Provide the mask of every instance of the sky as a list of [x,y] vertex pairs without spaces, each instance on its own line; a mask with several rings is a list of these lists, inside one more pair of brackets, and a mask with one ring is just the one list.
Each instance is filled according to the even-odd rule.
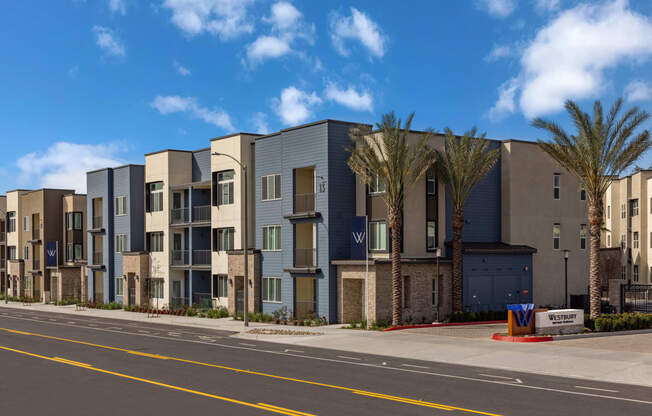
[[[461,134],[475,126],[489,138],[533,140],[550,138],[529,124],[535,116],[550,119],[573,131],[562,105],[571,98],[588,111],[597,98],[607,107],[622,96],[627,107],[636,106],[652,112],[652,0],[575,1],[571,0],[417,0],[401,3],[377,0],[342,1],[204,0],[61,0],[44,2],[25,1],[3,4],[0,22],[0,195],[11,189],[48,187],[72,189],[85,193],[85,171],[128,163],[145,163],[143,154],[169,148],[191,150],[207,147],[210,139],[238,131],[268,133],[299,124],[327,118],[373,124],[391,110],[403,119],[414,111],[413,129],[450,129]],[[645,167],[652,165],[652,154],[645,155],[638,165]]]

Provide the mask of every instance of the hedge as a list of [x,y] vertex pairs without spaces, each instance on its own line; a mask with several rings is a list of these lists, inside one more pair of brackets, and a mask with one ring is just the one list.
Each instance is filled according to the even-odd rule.
[[588,328],[597,332],[609,332],[631,330],[648,329],[652,328],[652,313],[623,313],[621,314],[604,314],[593,320],[589,318],[585,318],[585,326]]

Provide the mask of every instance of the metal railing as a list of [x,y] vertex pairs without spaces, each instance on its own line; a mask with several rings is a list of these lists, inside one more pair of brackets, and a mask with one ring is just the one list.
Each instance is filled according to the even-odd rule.
[[295,194],[295,198],[294,213],[310,212],[315,211],[315,193],[305,193],[303,194]]
[[171,299],[170,305],[170,309],[174,310],[177,309],[181,309],[188,305],[188,297],[176,297],[172,296]]
[[210,293],[204,293],[194,292],[192,295],[192,306],[196,305],[201,309],[212,309],[212,298]]
[[189,263],[189,251],[187,250],[173,250],[172,253],[172,264],[175,265],[188,265]]
[[38,228],[33,228],[32,231],[32,240],[39,240],[40,238],[40,229]]
[[211,250],[193,250],[192,255],[192,261],[193,265],[210,265],[211,263]]
[[294,319],[314,319],[315,317],[316,302],[313,300],[296,300],[295,303],[296,303],[295,314]]
[[652,285],[638,284],[631,284],[624,286],[624,295],[625,311],[628,312],[652,313]]
[[4,230],[0,230],[0,243],[4,243],[5,241],[5,232]]
[[4,259],[0,259],[0,269],[5,269],[6,267],[6,260],[3,258]]
[[40,270],[40,259],[33,259],[32,262],[32,270]]
[[103,263],[103,252],[101,251],[97,251],[93,253],[93,265],[102,265]]
[[185,223],[189,222],[189,209],[187,208],[179,208],[175,209],[172,209],[171,214],[171,220],[172,224],[176,224]]
[[205,206],[197,206],[193,207],[192,218],[192,222],[206,222],[211,220],[211,208],[210,204]]
[[94,216],[93,219],[92,223],[93,229],[97,229],[102,228],[103,222],[103,217],[101,216]]
[[294,253],[294,267],[315,267],[316,263],[316,248],[295,248]]

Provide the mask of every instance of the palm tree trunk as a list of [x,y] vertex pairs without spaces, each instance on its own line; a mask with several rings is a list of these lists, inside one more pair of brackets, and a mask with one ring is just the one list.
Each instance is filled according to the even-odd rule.
[[402,321],[401,304],[401,261],[400,246],[402,227],[402,219],[400,213],[390,213],[389,220],[390,220],[391,238],[391,254],[392,276],[392,326],[396,326],[400,325]]
[[603,213],[602,200],[595,202],[591,201],[589,204],[588,214],[590,225],[590,260],[589,283],[590,287],[589,291],[590,299],[590,318],[595,319],[600,315],[601,309],[600,270],[600,236]]
[[453,307],[453,311],[456,312],[462,311],[462,231],[464,223],[464,215],[462,210],[456,210],[453,215],[452,223],[453,235],[453,266],[452,287]]

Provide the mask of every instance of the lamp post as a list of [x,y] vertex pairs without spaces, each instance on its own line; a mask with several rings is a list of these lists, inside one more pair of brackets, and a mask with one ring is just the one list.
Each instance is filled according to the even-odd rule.
[[[245,327],[249,325],[248,320],[248,291],[249,287],[248,270],[248,227],[247,178],[247,166],[231,155],[217,152],[213,152],[212,156],[224,156],[230,158],[240,166],[243,173],[243,178],[244,196],[243,200],[244,204],[244,215],[241,227],[243,231],[242,240],[244,267],[244,280],[243,319]],[[237,291],[235,298],[237,304]]]
[[441,248],[437,247],[435,251],[436,259],[436,275],[434,293],[435,291],[435,297],[434,301],[436,316],[437,321],[439,321],[439,310],[438,308],[439,304],[438,300],[439,298],[439,294],[438,290],[440,285],[439,284],[440,275],[439,268],[439,259],[441,255]]
[[568,307],[568,263],[569,251],[570,250],[567,249],[563,250],[564,254],[565,275],[565,291],[564,308],[567,309]]

